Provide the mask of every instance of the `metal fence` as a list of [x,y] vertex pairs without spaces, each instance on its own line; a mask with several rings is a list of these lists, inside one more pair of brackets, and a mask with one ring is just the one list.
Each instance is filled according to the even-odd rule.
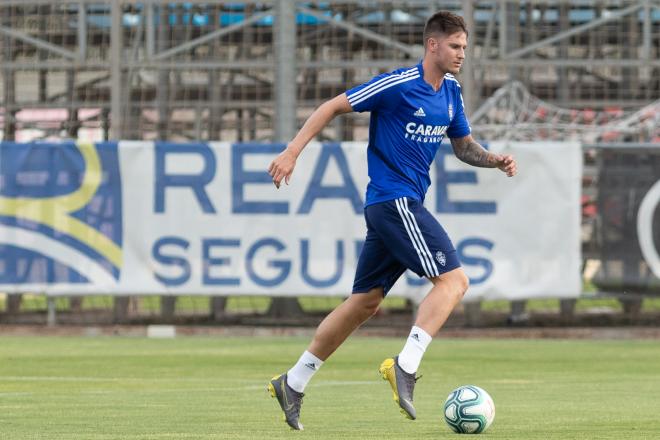
[[[588,143],[620,141],[660,144],[660,0],[578,0],[373,1],[369,0],[298,1],[274,0],[235,2],[215,0],[2,0],[0,8],[0,139],[22,141],[71,138],[96,141],[106,139],[172,140],[276,141],[289,139],[305,118],[323,101],[384,71],[417,63],[423,53],[421,37],[425,20],[436,10],[447,9],[463,15],[470,31],[468,59],[459,78],[475,133],[482,138],[548,139],[576,139]],[[606,197],[599,189],[605,167],[630,166],[629,158],[609,159],[603,149],[587,149],[585,156],[584,248],[588,258],[602,263],[603,237],[616,237],[620,227],[631,228],[630,219],[621,211],[623,226],[612,216],[606,230],[602,216],[612,200],[624,200],[624,192]],[[59,308],[88,316],[91,323],[128,315],[155,318],[158,309],[171,318],[175,299],[150,300],[106,299],[96,305],[77,299],[47,307],[42,297],[29,304],[25,295],[22,304],[39,316]],[[320,140],[367,140],[368,116],[352,113],[336,120],[320,134]],[[214,298],[205,303],[179,301],[192,316],[226,316],[227,298]],[[229,309],[253,312],[268,308],[260,299]],[[0,296],[5,311],[19,311],[20,298]],[[619,262],[605,262],[611,273],[617,273]],[[651,280],[642,267],[639,280]]]
[[[0,5],[0,124],[2,139],[23,141],[66,137],[92,140],[113,139],[212,140],[286,140],[319,103],[385,70],[416,63],[422,56],[422,31],[426,18],[437,9],[448,9],[463,15],[470,30],[470,47],[466,65],[460,77],[468,109],[472,114],[503,85],[519,81],[532,95],[556,108],[622,116],[645,106],[660,98],[660,2],[654,0],[511,1],[507,0],[473,1],[295,1],[275,0],[254,2],[141,0],[115,0],[102,2],[91,0],[4,0]],[[364,115],[351,115],[333,122],[320,136],[328,140],[365,140],[368,120]],[[554,113],[540,111],[535,117],[551,125]]]

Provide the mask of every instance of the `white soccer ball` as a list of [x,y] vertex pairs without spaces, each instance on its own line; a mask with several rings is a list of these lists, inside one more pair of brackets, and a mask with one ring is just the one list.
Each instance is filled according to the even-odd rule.
[[447,398],[444,405],[444,417],[446,422],[453,431],[457,433],[468,434],[476,434],[484,432],[493,422],[495,415],[495,406],[492,398],[486,391],[479,387],[472,385],[466,385],[458,388],[451,392]]

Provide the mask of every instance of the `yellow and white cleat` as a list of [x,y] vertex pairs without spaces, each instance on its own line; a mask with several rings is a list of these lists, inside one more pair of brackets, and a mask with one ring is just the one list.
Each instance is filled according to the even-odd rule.
[[412,420],[416,420],[416,411],[413,405],[413,393],[415,384],[418,378],[413,374],[405,372],[398,364],[398,355],[397,357],[385,359],[380,366],[379,371],[383,379],[389,382],[393,391],[393,400],[399,405],[401,414]]

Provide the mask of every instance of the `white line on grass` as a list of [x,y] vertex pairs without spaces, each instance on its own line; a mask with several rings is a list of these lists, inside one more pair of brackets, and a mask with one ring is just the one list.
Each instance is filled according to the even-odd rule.
[[127,381],[150,382],[166,382],[170,383],[175,382],[192,382],[209,383],[209,378],[167,378],[137,377],[95,377],[49,376],[0,376],[0,381],[23,381],[28,382],[33,381],[38,382],[42,381],[47,382],[120,382]]
[[[374,385],[380,385],[380,382],[376,381],[336,381],[328,380],[326,381],[319,381],[312,383],[310,383],[308,387],[311,388],[331,386],[339,386]],[[241,388],[245,390],[261,389],[267,386],[264,384],[257,385],[250,385]],[[235,387],[231,389],[236,389]]]
[[489,382],[500,384],[540,384],[544,381],[536,380],[514,379],[494,379]]

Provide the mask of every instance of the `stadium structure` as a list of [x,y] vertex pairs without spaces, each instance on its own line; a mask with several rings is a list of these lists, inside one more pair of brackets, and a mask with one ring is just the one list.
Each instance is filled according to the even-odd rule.
[[[561,137],[586,134],[591,142],[617,140],[641,142],[657,140],[658,117],[660,5],[656,0],[630,1],[591,0],[569,1],[285,1],[231,2],[210,0],[181,2],[151,0],[76,1],[6,0],[0,6],[2,114],[2,139],[23,141],[52,138],[198,140],[248,140],[279,141],[288,139],[304,118],[321,102],[381,72],[416,62],[422,56],[421,34],[426,17],[442,7],[464,15],[471,34],[468,61],[460,77],[469,114],[476,133],[484,137],[505,131],[514,137]],[[367,119],[357,115],[337,121],[322,134],[326,140],[365,140]],[[516,130],[505,129],[515,122]]]
[[[320,103],[384,71],[416,64],[423,54],[421,38],[425,20],[436,10],[447,9],[464,16],[470,34],[467,60],[459,78],[475,138],[519,141],[575,140],[583,144],[585,165],[583,180],[583,253],[586,260],[598,260],[601,273],[611,255],[621,256],[636,221],[625,212],[625,201],[641,199],[613,187],[626,179],[632,187],[648,187],[657,167],[630,180],[629,167],[651,166],[647,152],[660,146],[660,0],[575,0],[373,1],[367,0],[299,1],[275,0],[236,2],[213,0],[170,1],[162,0],[4,0],[0,7],[0,140],[14,142],[74,140],[139,140],[257,142],[285,142]],[[333,121],[319,136],[322,141],[366,141],[368,134],[368,115],[351,114]],[[612,264],[633,270],[636,285],[658,287],[637,252]],[[617,149],[631,153],[614,157],[610,153]]]

